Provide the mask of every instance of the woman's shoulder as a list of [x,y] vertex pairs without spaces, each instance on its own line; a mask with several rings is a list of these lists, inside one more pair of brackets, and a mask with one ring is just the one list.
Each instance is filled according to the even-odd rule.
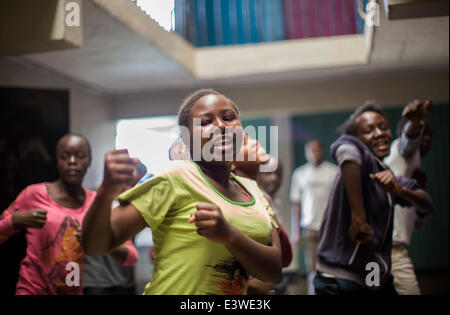
[[44,182],[43,183],[39,183],[30,185],[23,189],[19,196],[28,197],[35,195],[45,195],[47,194],[47,190],[46,186],[51,183]]
[[118,198],[121,203],[129,200],[138,196],[144,195],[155,189],[164,194],[170,194],[176,192],[172,188],[179,184],[184,182],[183,179],[187,173],[192,172],[195,168],[194,164],[190,161],[171,161],[156,168],[152,168],[137,185],[122,193]]
[[181,161],[170,161],[163,164],[158,167],[159,168],[152,169],[150,177],[172,177],[176,175],[180,175],[195,172],[196,168],[195,163],[189,160],[185,160]]

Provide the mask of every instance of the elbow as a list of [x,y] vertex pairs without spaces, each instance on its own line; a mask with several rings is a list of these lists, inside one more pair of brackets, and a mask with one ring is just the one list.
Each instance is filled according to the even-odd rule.
[[274,269],[270,274],[267,274],[267,278],[262,281],[271,282],[277,282],[281,279],[282,275],[281,266],[280,264],[279,268]]
[[261,281],[270,282],[276,282],[280,280],[282,276],[282,274],[281,259],[277,264],[273,266],[270,270],[261,277],[260,278]]
[[281,265],[280,267],[274,274],[271,280],[271,282],[277,282],[281,279],[282,275]]

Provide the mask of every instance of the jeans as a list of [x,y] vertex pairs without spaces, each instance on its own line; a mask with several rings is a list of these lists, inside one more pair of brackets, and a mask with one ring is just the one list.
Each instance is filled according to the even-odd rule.
[[394,295],[399,295],[396,291],[393,282],[393,278],[390,274],[388,279],[383,286],[377,289],[369,289],[361,286],[355,282],[339,278],[331,278],[322,276],[319,272],[315,275],[314,281],[315,291],[317,295],[366,295],[370,296],[372,295],[376,296],[381,295],[389,296]]

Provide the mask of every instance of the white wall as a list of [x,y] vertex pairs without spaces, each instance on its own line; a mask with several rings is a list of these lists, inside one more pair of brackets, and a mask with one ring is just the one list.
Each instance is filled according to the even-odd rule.
[[114,148],[115,132],[115,123],[110,117],[110,100],[108,96],[75,82],[27,62],[19,58],[0,58],[0,86],[23,88],[64,89],[69,90],[70,114],[70,131],[80,133],[86,136],[91,144],[93,152],[93,160],[84,182],[85,187],[92,189],[97,187],[101,182],[103,174],[103,157],[106,152]]

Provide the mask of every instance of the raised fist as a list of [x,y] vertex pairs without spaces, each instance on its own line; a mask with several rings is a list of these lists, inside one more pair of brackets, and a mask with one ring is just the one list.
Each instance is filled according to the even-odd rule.
[[130,158],[128,151],[129,150],[124,149],[120,150],[114,150],[107,153],[105,157],[104,175],[102,187],[106,193],[115,197],[125,191],[136,183],[136,167],[141,164],[139,160],[134,158]]
[[409,120],[414,123],[419,123],[424,119],[425,119],[431,109],[432,103],[430,100],[426,100],[424,104],[419,100],[415,100],[411,102],[404,108],[402,115],[405,118]]

